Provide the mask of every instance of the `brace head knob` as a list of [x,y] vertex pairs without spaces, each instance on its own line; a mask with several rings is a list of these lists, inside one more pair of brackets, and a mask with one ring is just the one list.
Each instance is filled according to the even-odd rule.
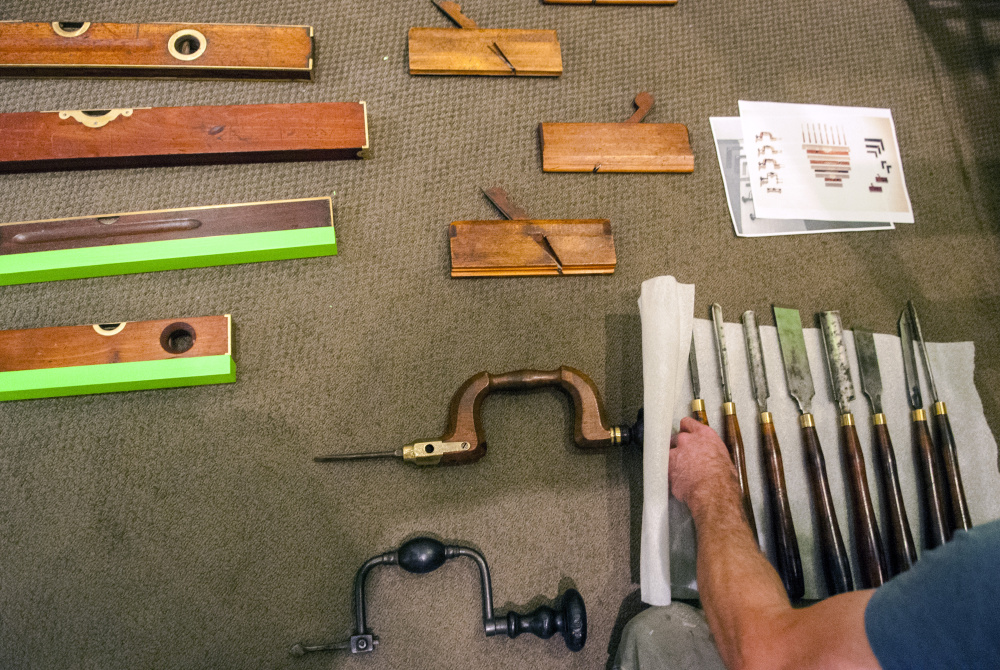
[[436,539],[425,537],[418,537],[408,541],[399,547],[397,553],[399,566],[410,573],[423,574],[436,570],[447,560],[445,545]]

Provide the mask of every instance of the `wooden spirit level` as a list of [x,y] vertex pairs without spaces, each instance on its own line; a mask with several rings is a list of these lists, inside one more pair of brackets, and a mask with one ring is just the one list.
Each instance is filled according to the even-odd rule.
[[235,364],[232,358],[230,315],[152,321],[0,331],[0,401],[235,382]]
[[77,110],[0,114],[0,172],[22,172],[88,168],[133,167],[172,165],[340,159],[357,158],[368,145],[366,103],[312,103],[149,108],[123,108],[107,110]]
[[313,28],[308,26],[237,25],[174,23],[132,24],[78,22],[0,22],[0,76],[101,76],[296,79],[310,79],[313,71]]
[[411,28],[408,36],[410,75],[480,75],[503,76],[558,76],[562,74],[562,62],[559,42],[555,30],[480,29],[472,19],[463,14],[457,2],[435,2],[436,6],[456,24],[459,28]]
[[690,147],[687,127],[681,124],[646,124],[641,122],[654,103],[653,96],[644,92],[634,99],[638,110],[624,123],[542,123],[540,129],[542,142],[543,170],[549,172],[693,172],[694,158]]
[[0,285],[5,285],[251,262],[333,255],[337,253],[331,198],[308,199],[188,208],[4,224],[0,224]]
[[616,265],[615,247],[609,220],[531,220],[525,212],[511,203],[502,189],[494,188],[483,192],[509,220],[457,221],[451,223],[449,233],[452,264],[451,277],[570,275],[613,273]]

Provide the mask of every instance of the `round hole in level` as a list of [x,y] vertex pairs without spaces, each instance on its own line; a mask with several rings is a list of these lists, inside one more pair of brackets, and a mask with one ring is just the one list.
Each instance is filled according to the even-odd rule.
[[118,323],[107,323],[103,324],[98,324],[99,328],[105,331],[112,331],[118,328],[122,324]]
[[103,110],[81,110],[84,115],[92,117],[101,117],[108,114],[113,110],[107,109]]
[[123,330],[126,324],[124,321],[120,323],[110,323],[94,324],[93,327],[96,333],[103,336],[112,336],[117,334]]
[[190,35],[185,35],[176,39],[174,43],[174,47],[181,55],[190,55],[196,52],[200,46],[200,42],[197,37]]
[[176,32],[168,38],[167,47],[169,54],[180,61],[191,61],[197,59],[204,53],[207,46],[207,39],[204,34],[196,30],[190,29],[185,29]]
[[194,328],[188,324],[182,322],[179,322],[168,325],[162,332],[160,338],[160,344],[165,351],[171,354],[179,355],[184,353],[191,349],[194,345],[196,337]]
[[434,446],[431,444],[427,444],[425,447],[425,452],[429,454],[434,452]]
[[116,216],[112,216],[110,217],[100,217],[97,219],[99,223],[103,224],[108,225],[115,223],[120,217]]
[[64,21],[62,22],[53,22],[51,25],[55,33],[64,37],[75,37],[80,35],[87,31],[91,25],[90,22],[80,22]]

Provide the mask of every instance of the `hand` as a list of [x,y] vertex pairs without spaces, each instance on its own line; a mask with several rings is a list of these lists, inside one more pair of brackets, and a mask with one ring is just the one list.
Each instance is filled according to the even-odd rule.
[[674,496],[691,507],[702,492],[711,495],[713,491],[733,485],[738,485],[736,478],[736,471],[729,457],[726,446],[715,431],[709,427],[690,417],[683,417],[680,423],[680,431],[672,437],[669,470],[670,487]]

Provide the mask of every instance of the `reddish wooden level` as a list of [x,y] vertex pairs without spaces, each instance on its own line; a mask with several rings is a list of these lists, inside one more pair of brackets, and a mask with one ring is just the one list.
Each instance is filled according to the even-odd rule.
[[31,112],[0,114],[0,172],[19,172],[85,168],[130,167],[188,164],[337,159],[355,158],[368,146],[366,103],[323,103],[145,108],[88,112]]
[[313,29],[308,26],[282,26],[173,23],[133,24],[79,22],[75,23],[0,22],[0,76],[175,76],[233,78],[308,79],[312,73]]
[[0,372],[57,368],[125,362],[148,361],[174,358],[222,355],[230,353],[230,316],[224,315],[98,325],[86,325],[0,331]]

